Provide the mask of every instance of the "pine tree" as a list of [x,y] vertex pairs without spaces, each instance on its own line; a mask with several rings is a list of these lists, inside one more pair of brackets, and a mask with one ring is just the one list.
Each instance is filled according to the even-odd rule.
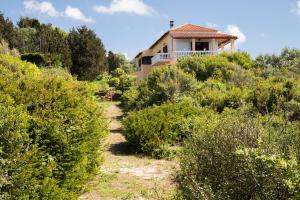
[[95,32],[89,29],[85,26],[83,26],[76,29],[74,27],[69,34],[68,40],[71,51],[72,56],[72,66],[70,70],[72,74],[76,74],[79,80],[93,80],[102,72],[106,71],[107,68],[106,63],[106,52],[103,44],[100,39],[96,36]]

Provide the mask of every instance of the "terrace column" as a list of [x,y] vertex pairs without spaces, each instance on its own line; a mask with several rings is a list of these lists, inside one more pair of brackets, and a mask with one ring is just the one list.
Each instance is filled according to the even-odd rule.
[[216,52],[216,47],[215,49],[216,43],[216,39],[212,39],[212,48],[213,54],[215,50]]
[[232,53],[236,52],[235,51],[235,41],[236,40],[232,39],[230,40],[231,52]]
[[196,51],[196,40],[194,39],[192,39],[192,50],[193,52]]
[[171,60],[171,64],[175,64],[177,59],[176,56],[176,39],[174,38],[172,38],[172,45]]

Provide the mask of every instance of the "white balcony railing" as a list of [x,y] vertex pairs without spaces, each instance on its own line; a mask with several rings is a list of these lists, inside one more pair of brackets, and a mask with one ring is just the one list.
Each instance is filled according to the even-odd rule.
[[196,55],[201,56],[217,54],[220,52],[218,51],[176,51],[172,53],[159,53],[152,57],[151,61],[152,65],[154,65],[160,62],[167,62],[172,60],[170,59],[176,59],[180,57]]
[[153,66],[154,65],[159,62],[168,61],[172,60],[171,59],[171,54],[169,53],[159,53],[157,54],[151,58],[151,62]]
[[176,51],[175,53],[177,58],[179,57],[188,56],[197,55],[201,56],[206,55],[211,55],[216,54],[219,52],[217,51]]

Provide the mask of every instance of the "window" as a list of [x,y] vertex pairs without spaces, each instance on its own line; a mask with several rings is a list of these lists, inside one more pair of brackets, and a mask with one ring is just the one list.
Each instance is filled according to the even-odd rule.
[[209,42],[196,42],[195,46],[195,50],[198,51],[208,51],[209,49]]
[[153,57],[149,56],[145,56],[143,57],[142,58],[142,64],[145,65],[151,65],[152,64],[151,59]]

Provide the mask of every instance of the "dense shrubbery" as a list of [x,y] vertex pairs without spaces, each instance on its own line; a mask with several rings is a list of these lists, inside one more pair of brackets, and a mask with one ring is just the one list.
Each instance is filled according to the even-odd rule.
[[21,56],[21,60],[22,60],[36,64],[39,67],[62,67],[62,63],[59,55],[44,54],[36,53],[31,53],[27,54],[22,54]]
[[171,67],[156,68],[149,76],[147,80],[136,87],[132,87],[129,91],[125,92],[122,98],[122,104],[126,110],[137,110],[145,108],[149,106],[156,105],[161,105],[162,103],[170,101],[173,102],[192,92],[196,86],[196,81],[192,75],[186,73],[179,69]]
[[[177,66],[161,68],[153,71],[147,80],[132,88],[123,95],[123,104],[129,112],[124,122],[124,134],[130,143],[146,154],[154,156],[167,156],[174,147],[183,146],[183,151],[180,157],[180,169],[177,176],[178,188],[178,198],[189,199],[300,199],[300,171],[299,167],[300,153],[300,64],[300,51],[295,49],[284,49],[280,56],[271,55],[260,56],[253,61],[247,53],[222,54],[218,56],[193,57],[180,59]],[[177,74],[179,71],[183,75],[183,79],[174,78],[171,74]],[[186,87],[181,87],[181,83],[186,83]],[[181,107],[182,111],[175,111]]]
[[263,117],[249,112],[231,111],[227,110],[215,118],[203,121],[192,138],[188,140],[181,157],[181,165],[178,177],[179,189],[184,199],[275,199],[298,199],[300,194],[300,184],[299,167],[296,155],[299,154],[300,130],[296,128],[296,124],[286,122],[282,117]]
[[0,55],[0,162],[0,199],[74,199],[81,190],[83,185],[94,171],[99,163],[99,155],[102,145],[102,141],[106,134],[106,121],[101,110],[92,97],[92,92],[87,83],[75,81],[66,71],[57,69],[39,69],[35,66],[10,56]]
[[169,147],[181,143],[185,137],[186,138],[190,136],[194,127],[192,117],[196,115],[202,115],[207,114],[208,111],[204,109],[197,109],[192,103],[188,101],[177,103],[167,103],[160,106],[155,106],[151,107],[135,112],[130,113],[123,121],[124,128],[123,133],[128,141],[140,151],[157,157],[166,156],[170,155],[170,151]]
[[274,55],[269,55],[267,54],[258,56],[255,61],[254,64],[256,67],[261,67],[265,68],[270,67],[276,68],[278,69],[286,67],[291,68],[298,69],[299,71],[300,65],[300,50],[298,49],[294,49],[284,48],[279,56],[272,54]]
[[121,92],[123,92],[136,84],[136,79],[134,76],[127,73],[121,68],[118,68],[114,71],[113,71],[111,75],[110,75],[106,73],[103,74],[98,77],[97,80],[105,82],[111,87],[113,87],[117,90]]
[[195,75],[198,80],[204,81],[210,78],[218,79],[219,80],[228,81],[233,78],[235,74],[246,71],[243,69],[248,69],[252,67],[252,61],[247,53],[238,53],[240,52],[232,54],[224,53],[218,56],[209,56],[201,57],[203,56],[184,57],[178,60],[177,66],[187,72]]
[[4,40],[0,40],[0,54],[12,55],[13,56],[17,57],[19,56],[19,52],[15,49],[12,49],[10,48],[8,43]]

